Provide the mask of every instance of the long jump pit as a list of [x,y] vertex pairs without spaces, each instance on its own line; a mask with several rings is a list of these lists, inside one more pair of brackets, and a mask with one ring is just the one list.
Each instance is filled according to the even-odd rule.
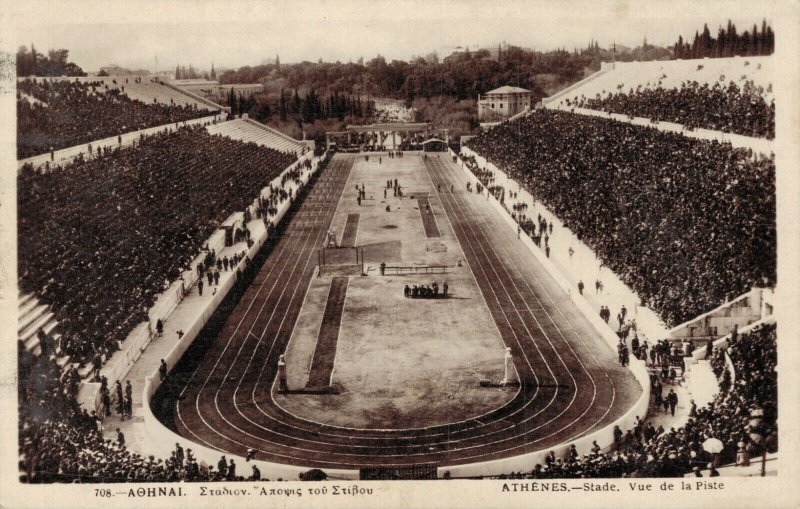
[[[326,263],[359,264],[357,272],[320,271],[312,280],[285,353],[287,391],[281,391],[277,381],[272,387],[272,398],[286,412],[306,421],[345,428],[377,430],[408,430],[448,424],[479,417],[507,404],[520,390],[518,386],[480,387],[481,380],[500,381],[504,376],[505,345],[440,202],[431,179],[419,157],[394,158],[374,156],[357,159],[333,219],[331,235],[347,246],[325,250]],[[407,298],[404,287],[431,286],[435,281],[439,287],[439,298]],[[442,298],[444,283],[448,284],[448,298]]]

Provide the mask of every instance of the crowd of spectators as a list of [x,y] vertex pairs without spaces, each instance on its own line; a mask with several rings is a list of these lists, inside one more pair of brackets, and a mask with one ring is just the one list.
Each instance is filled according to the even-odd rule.
[[684,82],[680,88],[667,89],[660,87],[631,89],[627,92],[610,93],[605,97],[568,99],[564,102],[568,106],[590,109],[681,124],[689,128],[702,128],[753,137],[771,139],[775,138],[775,106],[774,99],[768,103],[749,81],[743,88],[731,81],[726,87],[718,82],[712,84],[692,82]]
[[17,158],[21,159],[147,128],[184,121],[216,113],[193,106],[155,103],[149,104],[128,98],[124,91],[124,85],[120,84],[120,88],[111,88],[102,82],[85,82],[65,80],[37,80],[26,79],[18,82],[17,99]]
[[[618,427],[614,431],[617,444],[609,451],[603,451],[596,443],[590,452],[581,456],[573,446],[563,458],[553,454],[528,472],[514,472],[500,477],[512,479],[605,478],[634,477],[681,477],[693,471],[699,476],[713,475],[718,466],[736,462],[740,465],[741,451],[746,451],[748,458],[762,453],[764,447],[771,452],[777,451],[777,419],[776,326],[772,324],[762,326],[730,342],[728,352],[735,368],[736,382],[727,390],[722,390],[708,406],[690,411],[688,423],[678,429],[658,427],[639,419],[633,429],[624,433]],[[724,444],[723,450],[716,456],[704,450],[703,443],[710,438],[716,438]],[[759,444],[753,441],[753,433],[769,438]],[[713,357],[718,359],[725,355],[722,350],[716,350]],[[759,422],[753,420],[753,415],[759,415]]]
[[775,158],[754,156],[751,151],[712,141],[703,141],[668,132],[607,119],[551,110],[539,110],[515,122],[498,126],[469,141],[466,145],[518,181],[597,254],[599,258],[672,327],[704,313],[757,285],[774,285],[776,277],[775,184]]
[[190,448],[185,450],[178,444],[167,460],[143,456],[132,452],[126,447],[124,434],[117,431],[115,438],[105,438],[103,432],[103,409],[100,414],[82,409],[76,399],[77,387],[70,379],[69,374],[61,375],[58,366],[51,357],[36,356],[23,350],[20,351],[19,431],[19,468],[21,481],[27,483],[97,483],[130,482],[205,481],[227,480],[231,481],[264,480],[256,467],[250,472],[236,471],[234,461],[227,462],[224,471],[194,457]]
[[19,284],[22,291],[34,293],[54,311],[61,333],[60,352],[71,356],[73,360],[83,363],[94,357],[109,355],[137,324],[148,319],[147,312],[159,294],[186,269],[210,236],[231,213],[244,210],[266,185],[295,160],[294,155],[208,133],[203,127],[192,126],[141,137],[133,147],[108,150],[90,159],[79,158],[68,165],[43,174],[25,167],[18,177],[18,239]]

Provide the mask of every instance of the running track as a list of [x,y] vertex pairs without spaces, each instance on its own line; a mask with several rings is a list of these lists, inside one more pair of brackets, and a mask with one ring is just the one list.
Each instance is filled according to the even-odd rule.
[[311,467],[353,469],[371,465],[399,465],[434,463],[444,466],[496,459],[552,447],[573,440],[612,422],[634,404],[641,390],[630,372],[617,366],[615,353],[603,342],[483,196],[465,191],[466,177],[456,165],[442,159],[420,160],[420,170],[429,173],[433,190],[440,182],[448,191],[431,196],[431,207],[442,207],[440,227],[453,229],[504,342],[512,348],[523,385],[514,400],[487,414],[447,425],[405,430],[375,430],[344,428],[312,422],[289,414],[276,405],[271,397],[278,357],[286,347],[316,265],[316,249],[321,246],[353,164],[353,156],[337,155],[316,181],[261,270],[186,385],[174,411],[175,426],[183,437],[224,452],[244,456],[248,448],[257,449],[256,459]]

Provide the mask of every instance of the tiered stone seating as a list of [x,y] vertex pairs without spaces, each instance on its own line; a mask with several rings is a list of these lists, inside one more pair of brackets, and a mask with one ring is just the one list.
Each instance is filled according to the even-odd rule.
[[541,108],[522,119],[495,128],[468,141],[467,146],[523,185],[604,261],[669,327],[716,308],[728,298],[741,294],[755,286],[774,286],[776,241],[771,225],[775,223],[775,158],[753,158],[749,151],[604,118],[581,115]]
[[[128,147],[87,160],[77,160],[58,172],[38,173],[28,170],[18,175],[19,246],[20,286],[53,308],[24,301],[25,311],[20,320],[20,337],[29,352],[37,347],[39,328],[49,325],[55,312],[64,338],[61,347],[85,368],[79,372],[84,378],[95,355],[111,355],[134,327],[148,319],[146,311],[164,288],[164,282],[176,280],[189,265],[208,238],[226,217],[252,203],[252,197],[293,162],[296,156],[248,143],[240,143],[227,137],[209,135],[202,126],[191,126],[141,137],[136,147]],[[101,197],[113,196],[116,206],[110,207]]]
[[117,86],[124,87],[124,92],[129,98],[142,101],[149,104],[155,101],[162,104],[189,105],[196,105],[198,109],[212,110],[212,106],[206,103],[199,101],[191,96],[162,83],[145,78],[141,80],[141,83],[134,83],[131,79],[127,84],[117,78]]
[[[91,77],[65,78],[60,77],[54,78],[37,78],[37,80],[47,79],[57,81],[64,80],[94,83],[100,82],[111,90],[118,89],[131,99],[141,101],[147,104],[159,103],[167,105],[171,104],[179,106],[184,105],[195,105],[199,109],[211,110],[215,109],[209,104],[198,100],[190,95],[160,82],[153,76],[116,76],[98,77]],[[140,83],[136,83],[136,79],[140,79]],[[29,100],[34,98],[28,96]],[[104,87],[99,90],[104,91]]]
[[213,135],[218,134],[242,141],[255,143],[259,145],[268,147],[281,152],[301,154],[303,150],[303,145],[298,142],[289,139],[268,128],[246,120],[240,119],[236,119],[231,121],[219,123],[207,127],[208,132]]
[[[37,333],[41,330],[50,335],[57,340],[59,336],[55,331],[58,325],[54,314],[46,304],[42,304],[35,295],[20,292],[18,306],[18,338],[24,346],[26,351],[31,352],[36,355],[41,354],[41,349]],[[69,361],[69,357],[59,358],[59,364],[62,368]]]
[[[200,106],[175,103],[173,98],[161,103],[156,96],[147,101],[133,100],[122,91],[124,81],[110,82],[119,89],[112,88],[106,81],[90,81],[52,80],[41,78],[22,80],[18,82],[17,117],[17,158],[22,159],[71,147],[144,129],[187,121],[208,116],[219,109],[209,109],[207,103]],[[171,93],[182,93],[163,85],[151,81],[152,86],[163,88]],[[36,97],[40,102],[33,104],[22,97],[22,93]],[[128,78],[128,86],[135,82],[137,78]],[[162,102],[168,96],[161,95]]]
[[545,106],[551,108],[565,107],[567,100],[593,99],[599,95],[603,98],[610,93],[627,92],[632,89],[636,91],[639,87],[643,89],[662,88],[669,89],[681,87],[682,83],[689,82],[712,85],[718,83],[725,85],[732,81],[742,88],[748,81],[761,90],[762,95],[768,103],[775,97],[772,88],[774,76],[773,59],[770,55],[769,56],[744,57],[640,62],[616,62],[613,69],[561,96],[555,101],[549,102],[545,101]]

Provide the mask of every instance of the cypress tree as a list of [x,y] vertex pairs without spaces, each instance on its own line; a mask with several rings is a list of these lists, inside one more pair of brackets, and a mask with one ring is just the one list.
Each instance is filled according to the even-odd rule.
[[30,74],[37,75],[41,74],[38,68],[38,56],[34,46],[32,42],[31,46],[30,67]]
[[683,41],[682,36],[679,35],[679,38],[677,43],[676,43],[674,52],[675,54],[675,59],[682,59],[683,57]]
[[762,47],[761,35],[758,33],[758,29],[756,24],[754,24],[753,27],[752,39],[753,43],[753,50],[752,55],[760,55]]
[[280,96],[279,108],[279,112],[280,118],[282,122],[287,122],[287,114],[286,101],[285,96],[284,89],[281,89]]

